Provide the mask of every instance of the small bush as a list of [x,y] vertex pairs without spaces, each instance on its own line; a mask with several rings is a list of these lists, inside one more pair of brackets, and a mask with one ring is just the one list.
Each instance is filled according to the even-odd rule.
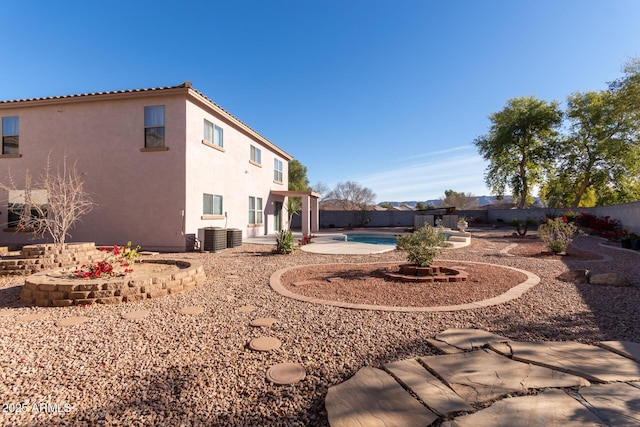
[[563,217],[552,219],[548,219],[545,224],[540,225],[538,229],[538,235],[549,250],[555,254],[565,252],[572,241],[577,230],[577,228],[573,223],[567,222]]
[[403,234],[397,237],[397,244],[396,249],[408,252],[407,258],[410,263],[423,267],[427,267],[431,265],[435,257],[441,252],[443,248],[450,245],[445,240],[445,236],[437,229],[428,225],[426,225],[414,233]]
[[289,230],[282,230],[277,233],[276,240],[276,247],[275,252],[279,254],[290,254],[294,252],[294,240],[292,232]]
[[575,222],[580,226],[591,229],[596,235],[612,240],[618,240],[627,233],[621,226],[619,221],[608,216],[598,217],[592,214],[586,212],[582,212],[577,217]]
[[514,218],[512,221],[513,224],[516,228],[516,233],[520,236],[525,236],[527,232],[529,227],[537,224],[536,220],[532,218],[528,218],[524,221],[524,225],[518,218]]

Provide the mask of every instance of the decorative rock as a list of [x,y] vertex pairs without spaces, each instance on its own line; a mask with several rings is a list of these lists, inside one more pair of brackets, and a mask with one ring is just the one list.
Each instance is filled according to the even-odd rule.
[[69,317],[62,319],[61,320],[57,322],[57,326],[71,326],[81,324],[86,322],[91,318],[84,316],[76,316],[74,317]]
[[487,350],[479,350],[459,354],[423,357],[420,359],[430,370],[435,372],[461,397],[469,404],[487,402],[506,394],[516,392],[523,392],[533,388],[587,386],[589,382],[580,377],[539,366],[514,361]]
[[583,269],[582,270],[568,271],[561,274],[556,279],[566,282],[578,284],[583,284],[588,283],[590,274],[589,270]]
[[333,427],[372,426],[424,426],[431,425],[438,417],[422,405],[418,400],[414,398],[388,374],[378,368],[364,367],[357,372],[352,378],[338,385],[329,388],[325,401],[329,424]]
[[434,337],[438,340],[459,348],[465,350],[471,350],[482,347],[493,341],[502,342],[509,341],[508,338],[486,331],[477,329],[448,329]]
[[306,371],[302,365],[294,363],[281,363],[276,365],[275,365],[268,369],[266,376],[268,380],[276,384],[283,385],[293,384],[304,379],[306,375]]
[[238,312],[243,313],[248,313],[254,311],[256,307],[252,306],[243,306],[238,308]]
[[281,347],[281,342],[279,339],[271,337],[259,337],[254,339],[249,342],[249,348],[256,351],[269,351]]
[[431,410],[440,415],[446,415],[460,411],[472,411],[475,409],[469,405],[448,387],[423,367],[419,362],[414,359],[406,359],[406,360],[389,363],[383,367],[394,376],[404,385],[416,394],[422,401],[426,403]]
[[548,390],[536,396],[527,396],[505,399],[494,403],[488,408],[473,414],[461,416],[450,422],[444,423],[442,427],[473,427],[482,426],[505,427],[554,426],[572,427],[595,426],[603,425],[600,420],[584,406],[561,390]]
[[601,382],[620,381],[640,381],[640,363],[634,361],[597,346],[573,342],[517,342],[511,341],[508,346],[513,359],[521,362],[532,363],[575,375],[578,375],[591,381]]
[[270,327],[278,320],[274,318],[257,318],[259,319],[255,319],[250,322],[250,325],[256,327]]
[[193,315],[195,316],[201,314],[204,310],[205,309],[201,306],[190,306],[188,307],[184,307],[179,311],[183,314],[189,315]]
[[0,317],[7,317],[11,316],[12,312],[9,310],[0,310]]
[[615,273],[607,273],[603,274],[599,274],[591,275],[589,279],[589,283],[593,285],[625,286],[629,286],[629,282],[626,278],[619,275]]
[[17,319],[20,321],[32,321],[45,319],[49,315],[46,313],[36,313],[28,315],[22,316]]
[[437,349],[442,353],[447,354],[454,354],[463,352],[464,350],[446,343],[445,342],[430,338],[426,340],[426,341]]
[[126,313],[121,316],[124,318],[130,320],[137,320],[142,319],[146,317],[150,314],[150,311],[146,310],[142,310],[138,311],[135,311]]

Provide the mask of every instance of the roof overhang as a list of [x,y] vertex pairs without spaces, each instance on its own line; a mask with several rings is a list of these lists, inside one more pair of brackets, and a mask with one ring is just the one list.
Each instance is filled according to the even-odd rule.
[[314,198],[318,199],[322,196],[318,193],[311,191],[291,191],[277,190],[273,190],[272,189],[271,194],[286,197],[296,197],[311,196],[309,197]]

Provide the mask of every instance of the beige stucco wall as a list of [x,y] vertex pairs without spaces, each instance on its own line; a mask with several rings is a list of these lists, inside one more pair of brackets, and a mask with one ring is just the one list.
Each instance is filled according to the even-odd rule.
[[[269,199],[270,190],[287,190],[288,156],[239,123],[195,91],[183,87],[169,89],[4,103],[0,103],[0,117],[19,116],[19,158],[0,157],[0,180],[6,183],[10,173],[21,187],[25,170],[30,169],[35,176],[40,174],[50,153],[54,164],[61,162],[66,154],[68,162],[77,162],[78,169],[84,173],[86,189],[91,194],[96,206],[72,231],[72,237],[67,241],[92,241],[99,245],[123,244],[130,240],[146,249],[181,251],[185,249],[185,235],[196,234],[199,228],[215,226],[242,229],[244,237],[273,232],[273,202],[284,198]],[[144,106],[165,105],[166,151],[144,152]],[[202,193],[222,195],[227,218],[217,219],[202,219]],[[205,118],[224,128],[224,152],[202,144]],[[248,225],[248,195],[264,198],[265,223],[257,228]],[[1,231],[0,244],[21,244],[34,242],[29,234]],[[252,143],[262,149],[262,168],[249,163],[249,148]],[[273,183],[273,160],[276,156],[283,161],[283,183]],[[0,223],[4,229],[7,221],[7,193],[0,191]],[[286,222],[286,211],[281,216]]]
[[[198,102],[190,101],[187,104],[187,141],[186,160],[187,164],[186,185],[186,232],[197,234],[198,229],[206,227],[221,227],[242,229],[244,237],[274,233],[273,202],[285,200],[281,198],[269,199],[270,190],[288,190],[288,163],[286,159],[262,145],[254,138],[213,110]],[[223,210],[228,213],[226,218],[210,219],[202,219],[204,193],[223,196]],[[224,135],[223,150],[219,150],[203,143],[204,118],[222,128]],[[249,196],[259,197],[263,199],[264,216],[265,220],[262,226],[249,226]],[[276,157],[283,162],[283,183],[274,182],[274,161]],[[250,148],[252,144],[261,149],[261,167],[250,162]],[[286,226],[286,212],[282,212],[283,226]]]

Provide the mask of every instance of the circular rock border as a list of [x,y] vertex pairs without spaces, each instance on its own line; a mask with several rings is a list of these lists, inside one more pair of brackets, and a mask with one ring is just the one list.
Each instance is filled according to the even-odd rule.
[[[452,260],[440,260],[444,262],[453,262],[461,264],[469,264],[486,265],[508,269],[527,275],[527,280],[513,287],[501,295],[491,298],[475,302],[455,305],[426,307],[405,307],[350,303],[311,297],[294,293],[287,289],[280,283],[282,275],[288,271],[306,267],[311,267],[315,264],[300,265],[284,268],[276,271],[270,277],[270,285],[273,290],[286,297],[300,301],[351,309],[392,311],[397,312],[442,312],[467,310],[487,307],[497,305],[517,298],[540,282],[540,277],[528,271],[512,267],[502,265],[479,262]],[[373,263],[358,263],[357,265],[367,265]]]

